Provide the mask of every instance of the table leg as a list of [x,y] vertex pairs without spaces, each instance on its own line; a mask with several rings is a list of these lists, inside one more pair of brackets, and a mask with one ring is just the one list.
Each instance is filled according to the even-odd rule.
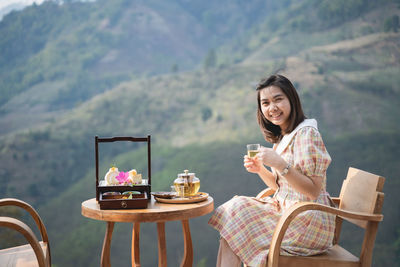
[[109,267],[111,266],[110,259],[110,251],[112,235],[113,230],[114,226],[114,222],[107,222],[107,226],[105,236],[103,243],[103,245],[101,257],[101,264],[100,262],[101,267]]
[[140,230],[140,223],[135,223],[137,222],[133,223],[132,235],[132,239],[131,254],[132,267],[140,267],[140,244],[139,240]]
[[193,264],[193,250],[191,237],[189,225],[189,221],[187,220],[182,220],[183,233],[184,237],[184,254],[182,262],[180,266],[183,267],[191,267]]
[[158,241],[158,266],[161,267],[167,267],[167,262],[166,247],[165,228],[165,223],[163,222],[159,222],[157,223]]

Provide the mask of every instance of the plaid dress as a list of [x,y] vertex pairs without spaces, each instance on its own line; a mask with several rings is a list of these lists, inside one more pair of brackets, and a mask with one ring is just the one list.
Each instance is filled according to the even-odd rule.
[[[310,198],[294,190],[284,177],[277,172],[273,170],[279,188],[273,196],[260,199],[255,199],[254,197],[236,196],[216,209],[209,221],[210,225],[214,227],[227,242],[235,254],[248,266],[265,266],[273,233],[279,219],[286,210],[297,202],[312,201]],[[335,216],[318,211],[307,211],[298,215],[290,224],[282,241],[281,250],[281,255],[300,255],[305,256],[318,254],[327,250],[332,244],[335,226]],[[318,198],[314,201],[321,204],[330,205],[329,195],[326,191],[326,171],[331,161],[318,130],[313,127],[303,127],[297,131],[281,155],[288,163],[306,176],[316,176],[323,180],[322,190]]]

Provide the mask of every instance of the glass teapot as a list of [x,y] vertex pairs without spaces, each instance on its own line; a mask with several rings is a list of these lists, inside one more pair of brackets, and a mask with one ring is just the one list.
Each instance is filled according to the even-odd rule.
[[193,196],[197,194],[200,188],[200,181],[196,176],[195,178],[195,173],[189,173],[189,171],[184,169],[184,173],[182,173],[178,174],[178,176],[174,181],[174,186],[176,191],[179,196],[185,196],[183,197]]

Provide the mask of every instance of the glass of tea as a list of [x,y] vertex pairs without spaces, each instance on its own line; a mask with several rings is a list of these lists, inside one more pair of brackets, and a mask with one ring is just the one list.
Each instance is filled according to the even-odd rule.
[[256,156],[256,154],[259,152],[260,148],[260,144],[248,144],[247,147],[247,155],[252,158]]

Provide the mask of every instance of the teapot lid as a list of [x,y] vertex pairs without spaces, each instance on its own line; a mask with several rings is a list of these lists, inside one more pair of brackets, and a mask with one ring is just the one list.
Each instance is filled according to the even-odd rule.
[[191,178],[195,177],[195,173],[189,173],[189,172],[188,170],[184,170],[184,173],[179,173],[178,176],[180,178]]

